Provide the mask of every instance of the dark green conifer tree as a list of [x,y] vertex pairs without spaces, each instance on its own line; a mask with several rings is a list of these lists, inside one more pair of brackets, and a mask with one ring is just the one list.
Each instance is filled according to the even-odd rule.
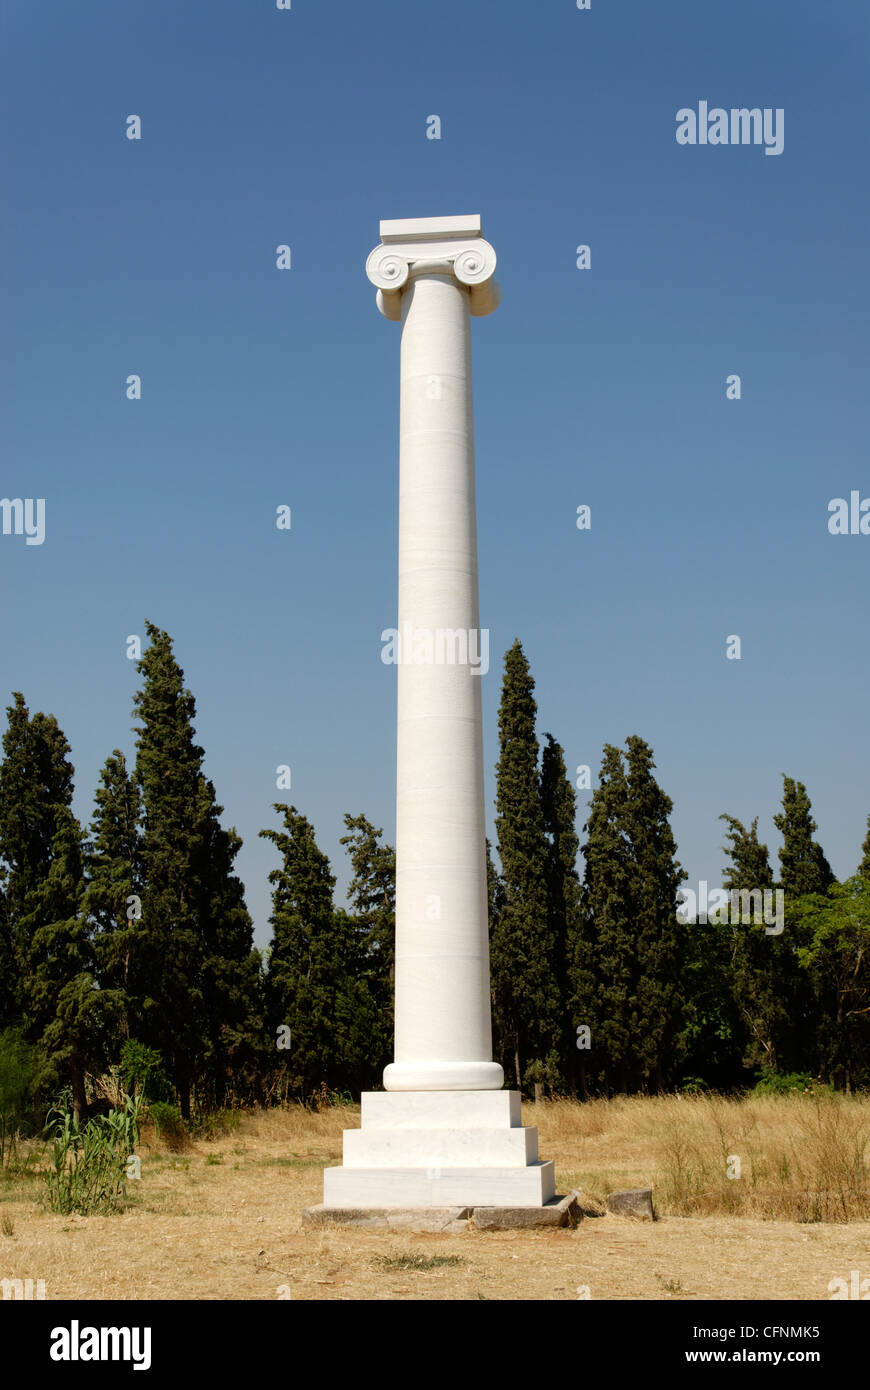
[[870,882],[859,874],[844,883],[834,883],[825,894],[804,895],[792,905],[790,920],[798,919],[801,929],[800,963],[813,987],[812,1030],[816,1050],[813,1071],[824,1081],[830,1081],[839,1089],[853,1090],[870,1084]]
[[54,717],[38,713],[31,718],[22,693],[16,692],[13,697],[14,703],[7,709],[8,723],[3,740],[4,757],[0,767],[0,860],[4,865],[6,910],[15,949],[26,951],[27,942],[19,939],[20,920],[33,909],[31,896],[47,876],[52,856],[52,843],[61,823],[58,808],[71,806],[74,770],[68,756],[71,749]]
[[201,1068],[201,1090],[211,1104],[220,1107],[231,1097],[248,1095],[255,1084],[259,1061],[266,1041],[263,1029],[264,1002],[261,954],[253,947],[253,925],[245,904],[244,887],[233,867],[243,842],[234,827],[224,828],[219,821],[225,808],[217,802],[214,784],[200,772],[198,783],[195,853],[192,860],[193,878],[198,887],[197,910],[202,950],[202,992],[205,1029]]
[[141,1004],[143,1022],[140,1041],[157,1049],[168,1065],[184,1116],[189,1117],[192,1085],[197,1081],[207,1099],[219,1102],[229,1085],[231,1071],[248,1060],[257,1047],[259,956],[252,949],[252,928],[233,864],[241,842],[234,830],[223,830],[213,785],[202,773],[203,750],[194,742],[195,703],[173,654],[169,635],[147,622],[149,645],[138,666],[144,684],[134,697],[137,731],[136,779],[142,795],[144,827],[141,843],[142,915],[137,924],[135,993]]
[[787,898],[796,898],[808,893],[826,893],[834,880],[834,875],[820,845],[812,838],[817,826],[811,815],[811,804],[804,784],[784,775],[783,810],[773,817],[774,823],[783,836],[784,843],[779,852],[781,868],[781,886]]
[[39,1049],[49,1069],[43,1079],[69,1080],[75,1114],[81,1116],[86,1104],[85,1072],[105,1060],[107,1041],[115,1026],[122,1001],[112,990],[100,990],[95,979],[92,945],[84,905],[84,840],[78,822],[67,807],[56,808],[58,827],[54,838],[48,872],[31,897],[31,910],[21,923],[30,938],[24,992],[28,1033]]
[[[493,958],[493,943],[498,937],[500,916],[504,901],[504,891],[501,877],[493,860],[491,842],[486,838],[486,861],[489,947],[491,963]],[[492,1046],[493,1058],[500,1062],[509,1080],[508,1060],[509,1050],[501,1033],[501,1019],[496,1007],[493,968],[490,964],[490,994],[492,1033]]]
[[110,1000],[99,1000],[92,974],[88,927],[81,909],[84,888],[81,830],[71,811],[74,774],[67,741],[53,716],[30,714],[22,694],[15,692],[3,741],[4,758],[0,766],[0,854],[5,874],[5,928],[8,952],[5,969],[7,1008],[21,1024],[28,1040],[40,1048],[46,1083],[71,1083],[74,1107],[80,1113],[85,1103],[84,1072],[92,1061]]
[[627,740],[628,791],[626,804],[625,827],[631,849],[632,867],[633,928],[636,960],[634,989],[630,1010],[631,1048],[641,1084],[661,1091],[673,1079],[677,1058],[677,1039],[684,1021],[680,978],[682,930],[677,921],[677,892],[686,875],[676,859],[676,845],[669,819],[674,804],[655,781],[653,750],[636,734]]
[[[682,1081],[699,1081],[718,1090],[726,1090],[743,1082],[743,1053],[748,1039],[734,991],[734,965],[736,938],[729,925],[729,913],[718,922],[696,910],[692,919],[681,921],[680,983],[684,1018],[679,1040]],[[731,825],[737,847],[735,851],[742,868],[752,880],[755,871],[744,862],[750,857],[747,847],[751,839],[757,846],[755,821],[751,838],[739,822],[732,820]],[[769,879],[766,847],[760,846],[765,869],[761,881]]]
[[870,816],[868,816],[867,827],[867,834],[862,846],[862,859],[858,871],[861,877],[870,880]]
[[138,785],[127,769],[124,754],[117,748],[108,758],[101,772],[87,856],[87,887],[85,909],[94,926],[93,945],[101,987],[115,990],[123,1001],[120,1023],[121,1038],[126,1039],[136,1032],[141,1022],[141,1001],[132,996],[143,887],[140,847],[141,831],[141,797]]
[[395,886],[396,864],[394,847],[381,841],[383,829],[376,829],[363,814],[353,816],[346,814],[343,821],[349,833],[339,842],[347,847],[353,873],[347,896],[353,910],[357,945],[369,990],[377,1008],[379,1023],[376,1037],[372,1040],[371,1061],[376,1068],[381,1069],[390,1058],[393,1028],[395,931]]
[[20,990],[20,979],[13,947],[12,933],[7,904],[3,886],[5,871],[0,864],[0,1034],[12,1027],[20,1019],[20,1008],[18,998]]
[[[743,1065],[768,1071],[796,1069],[802,1057],[801,1030],[805,1028],[806,980],[798,964],[797,947],[788,924],[782,934],[772,934],[768,929],[776,924],[763,921],[764,897],[743,898],[739,921],[731,923],[732,975],[735,1002],[741,1019],[744,1037]],[[756,817],[749,830],[735,817],[722,815],[728,826],[726,852],[731,860],[722,879],[728,893],[757,894],[773,893],[773,878],[767,846],[758,840]]]
[[334,878],[326,855],[318,848],[310,822],[294,807],[276,802],[275,809],[283,818],[284,830],[264,830],[259,833],[274,844],[282,856],[281,866],[269,872],[273,886],[272,937],[266,986],[268,1030],[275,1047],[283,1029],[289,1029],[289,1046],[276,1053],[285,1062],[292,1087],[304,1099],[323,1086],[332,1089],[370,1078],[372,1067],[372,1043],[378,1028],[377,1008],[364,972],[365,936],[346,912],[333,910]]
[[576,1030],[570,1005],[572,991],[570,964],[581,947],[582,925],[580,906],[581,887],[577,867],[579,840],[575,827],[576,796],[573,784],[566,771],[563,749],[548,732],[542,756],[541,779],[541,796],[544,830],[547,841],[546,874],[550,938],[553,944],[553,958],[559,996],[561,1070],[571,1094],[576,1094],[578,1074]]
[[486,842],[486,866],[489,932],[491,937],[503,906],[504,896],[504,889],[501,877],[493,861],[491,843],[487,837]]
[[571,961],[572,997],[572,1024],[586,1026],[592,1031],[589,1051],[578,1050],[582,1090],[603,1088],[606,1093],[629,1091],[632,1072],[631,1044],[635,965],[634,918],[634,873],[625,819],[628,790],[623,754],[617,746],[605,744],[598,782],[590,803],[583,848],[585,872],[581,895],[582,945]]
[[758,840],[758,817],[754,818],[748,830],[738,819],[724,813],[718,818],[725,821],[729,827],[724,839],[729,842],[724,851],[732,861],[726,868],[724,886],[728,889],[746,890],[751,888],[770,889],[773,884],[773,876],[770,864],[768,846]]
[[543,826],[535,719],[534,682],[519,640],[507,651],[499,719],[500,755],[497,767],[496,822],[504,902],[492,935],[491,950],[492,983],[497,1033],[506,1054],[502,1063],[517,1085],[535,1089],[559,1083],[560,1000],[547,898],[547,846]]

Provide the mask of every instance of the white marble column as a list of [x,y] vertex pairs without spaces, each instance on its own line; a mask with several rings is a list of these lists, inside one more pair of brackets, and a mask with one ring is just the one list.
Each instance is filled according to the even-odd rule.
[[522,1127],[520,1093],[503,1090],[503,1068],[492,1060],[480,683],[488,654],[488,636],[479,630],[470,317],[491,314],[501,298],[493,276],[496,260],[475,216],[381,222],[381,243],[366,261],[382,314],[401,324],[398,678],[395,1059],[384,1071],[385,1092],[362,1094],[362,1128],[344,1132],[343,1165],[324,1172],[324,1208],[444,1205],[542,1206],[555,1194],[553,1164],[539,1160],[536,1129]]
[[480,218],[453,218],[381,223],[382,244],[369,257],[366,273],[379,290],[378,304],[389,319],[401,317],[396,880],[395,1060],[383,1074],[389,1091],[501,1089],[503,1068],[492,1061],[491,1040],[481,701],[482,657],[488,654],[488,640],[479,631],[470,315],[489,314],[498,304],[494,251],[480,235]]

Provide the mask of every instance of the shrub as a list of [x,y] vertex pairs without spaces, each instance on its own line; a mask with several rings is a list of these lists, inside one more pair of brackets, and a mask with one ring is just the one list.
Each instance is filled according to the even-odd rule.
[[186,1147],[188,1140],[188,1131],[177,1105],[163,1101],[153,1101],[148,1108],[148,1113],[154,1127],[156,1140],[163,1142],[170,1151],[179,1152]]
[[238,1129],[240,1122],[240,1112],[236,1109],[224,1109],[220,1110],[199,1112],[192,1119],[190,1125],[190,1132],[198,1138],[209,1140],[225,1137]]
[[833,1087],[824,1085],[809,1073],[780,1073],[765,1069],[751,1091],[751,1095],[782,1095],[825,1092],[832,1092]]
[[36,1056],[34,1050],[26,1041],[20,1031],[11,1028],[0,1032],[0,1167],[15,1156],[15,1137],[30,1116],[32,1105],[32,1093],[37,1070]]
[[140,1102],[128,1097],[124,1108],[94,1118],[82,1125],[69,1109],[54,1109],[50,1112],[51,1146],[51,1168],[46,1175],[49,1209],[60,1214],[78,1213],[83,1215],[114,1211],[126,1194],[125,1180],[128,1157],[134,1152],[138,1139]]
[[120,1057],[120,1074],[127,1091],[131,1093],[139,1092],[146,1100],[154,1102],[169,1102],[171,1095],[171,1085],[166,1075],[162,1057],[159,1052],[133,1039],[128,1039],[122,1045]]
[[331,1089],[322,1081],[319,1088],[310,1095],[307,1102],[308,1108],[315,1112],[327,1111],[337,1107],[349,1107],[354,1105],[354,1101],[350,1092],[344,1089]]
[[708,1093],[710,1089],[707,1082],[702,1078],[690,1076],[685,1078],[680,1088],[683,1093],[690,1095],[699,1095]]

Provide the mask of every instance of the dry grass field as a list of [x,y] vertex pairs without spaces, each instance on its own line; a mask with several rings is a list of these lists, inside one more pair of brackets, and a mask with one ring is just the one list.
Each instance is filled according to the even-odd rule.
[[[833,1277],[870,1276],[870,1099],[798,1097],[736,1101],[707,1097],[630,1098],[580,1104],[556,1102],[525,1106],[524,1123],[539,1125],[542,1156],[555,1158],[558,1192],[580,1189],[587,1212],[599,1211],[609,1190],[651,1185],[660,1217],[656,1224],[607,1215],[585,1217],[575,1230],[433,1233],[340,1228],[301,1229],[300,1210],[322,1199],[322,1167],[340,1162],[341,1129],[359,1124],[358,1108],[334,1108],[314,1113],[299,1107],[233,1115],[221,1134],[173,1154],[143,1133],[141,1182],[129,1182],[126,1209],[109,1216],[59,1216],[47,1212],[39,1173],[0,1175],[0,1278],[44,1279],[47,1298],[194,1299],[577,1299],[586,1288],[591,1299],[699,1300],[725,1298],[827,1300]],[[740,1178],[727,1177],[735,1155],[740,1159]]]

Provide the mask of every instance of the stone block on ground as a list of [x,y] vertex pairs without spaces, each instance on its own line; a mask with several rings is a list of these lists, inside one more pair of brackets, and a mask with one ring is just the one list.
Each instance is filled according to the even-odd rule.
[[609,1194],[606,1200],[607,1207],[610,1212],[617,1215],[624,1215],[654,1221],[656,1218],[651,1189],[631,1189],[617,1191]]
[[319,1204],[303,1210],[301,1217],[302,1227],[310,1227],[334,1224],[372,1229],[402,1229],[429,1233],[454,1232],[465,1230],[471,1209],[462,1206],[429,1208],[389,1208],[329,1207]]
[[472,1223],[477,1230],[515,1229],[574,1226],[582,1219],[582,1213],[579,1206],[576,1193],[572,1192],[565,1196],[557,1196],[540,1207],[474,1207],[472,1215]]

